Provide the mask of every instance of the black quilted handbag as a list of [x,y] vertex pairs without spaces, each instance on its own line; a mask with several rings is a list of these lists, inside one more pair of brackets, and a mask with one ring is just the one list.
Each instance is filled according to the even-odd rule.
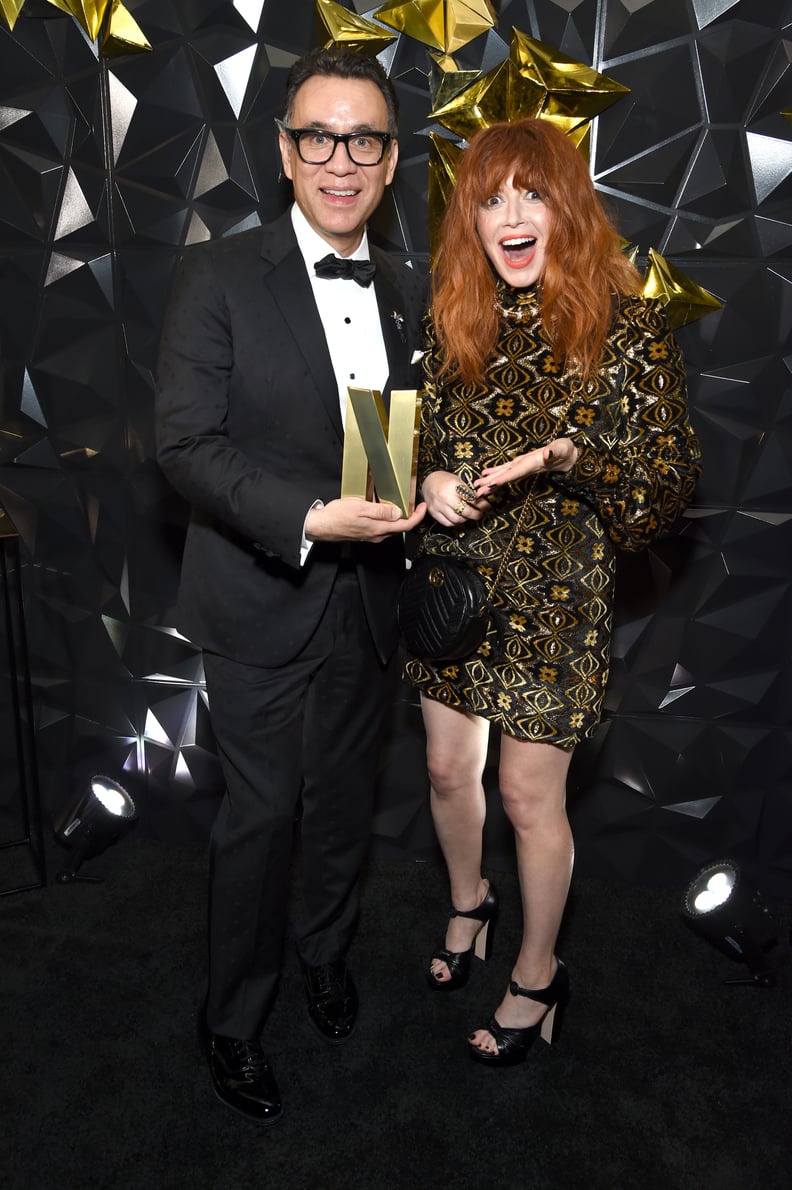
[[439,660],[457,660],[470,656],[482,642],[494,617],[492,600],[506,569],[528,509],[528,497],[525,498],[515,530],[501,558],[497,574],[488,589],[485,579],[470,564],[456,557],[419,554],[403,581],[397,604],[398,622],[403,641],[408,651],[416,657]]
[[483,640],[490,622],[491,610],[485,582],[475,569],[458,559],[425,554],[418,557],[405,578],[400,591],[397,610],[399,626],[406,649],[414,656],[447,660],[459,659],[471,655]]

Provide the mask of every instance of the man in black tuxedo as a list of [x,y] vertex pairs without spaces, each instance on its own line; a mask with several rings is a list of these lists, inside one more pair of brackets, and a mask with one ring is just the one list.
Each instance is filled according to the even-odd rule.
[[348,50],[321,50],[305,56],[290,71],[279,141],[284,173],[293,183],[295,206],[274,224],[188,250],[178,273],[163,335],[159,367],[158,458],[167,477],[192,506],[179,595],[178,627],[202,648],[210,711],[227,790],[212,831],[208,987],[205,1015],[210,1070],[217,1095],[229,1106],[264,1124],[281,1115],[281,1097],[259,1038],[277,988],[286,915],[295,818],[299,804],[302,895],[296,934],[310,1020],[327,1041],[344,1042],[356,1025],[357,993],[345,960],[357,916],[359,876],[369,837],[379,736],[388,703],[396,642],[395,601],[404,568],[403,534],[422,520],[424,504],[406,518],[392,505],[339,497],[346,385],[382,390],[418,387],[416,364],[426,280],[407,261],[368,245],[366,223],[393,177],[397,159],[397,101],[392,86],[376,60]]

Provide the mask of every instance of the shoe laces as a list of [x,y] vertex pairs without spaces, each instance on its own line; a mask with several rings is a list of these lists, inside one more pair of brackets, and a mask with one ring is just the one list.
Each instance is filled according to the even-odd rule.
[[335,968],[328,963],[317,968],[316,973],[316,979],[318,986],[320,996],[326,996],[338,993],[344,994],[344,989],[343,984]]
[[234,1057],[238,1061],[240,1072],[255,1077],[263,1073],[267,1067],[267,1058],[259,1044],[246,1040],[233,1040],[232,1045]]

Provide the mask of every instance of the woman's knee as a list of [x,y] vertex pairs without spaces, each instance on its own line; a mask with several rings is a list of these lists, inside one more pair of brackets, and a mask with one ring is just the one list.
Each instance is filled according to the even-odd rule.
[[507,818],[514,828],[529,828],[538,818],[540,813],[541,799],[536,791],[516,783],[501,783],[500,791],[502,807]]
[[512,825],[529,827],[541,822],[565,816],[565,793],[570,754],[554,747],[507,739],[502,742],[499,772],[499,784],[503,808]]
[[458,753],[451,752],[445,749],[430,749],[427,754],[427,766],[430,783],[434,792],[440,797],[449,796],[459,789],[468,785],[472,782],[480,782],[480,776],[472,764],[461,759]]
[[425,699],[422,703],[427,741],[427,768],[433,790],[440,796],[450,795],[459,790],[481,785],[487,753],[488,723],[457,709]]
[[565,816],[565,796],[563,788],[555,788],[546,784],[519,777],[505,778],[501,774],[500,789],[502,805],[508,820],[515,829],[529,830],[538,826]]

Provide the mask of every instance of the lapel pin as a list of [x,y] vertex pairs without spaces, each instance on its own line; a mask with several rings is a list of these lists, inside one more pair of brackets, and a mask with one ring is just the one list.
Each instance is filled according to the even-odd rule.
[[393,310],[391,313],[391,317],[402,340],[405,341],[404,324],[404,317],[398,310]]

